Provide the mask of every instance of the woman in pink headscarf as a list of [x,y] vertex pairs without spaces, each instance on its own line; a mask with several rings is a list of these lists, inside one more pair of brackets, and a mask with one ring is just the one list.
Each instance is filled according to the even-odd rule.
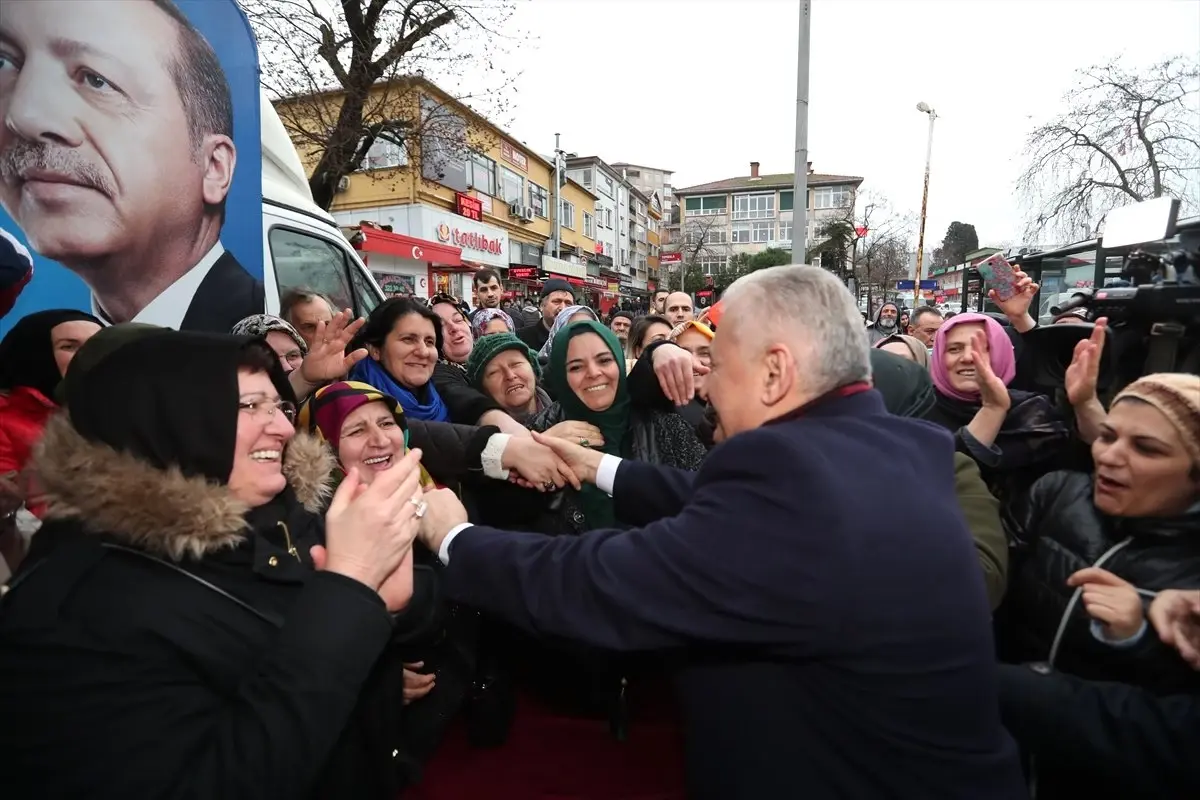
[[[977,462],[988,485],[1002,500],[1028,485],[1045,471],[1059,466],[1054,462],[1064,455],[1072,430],[1046,396],[1007,388],[1017,373],[1013,343],[999,322],[984,314],[964,313],[946,321],[935,336],[930,368],[936,392],[936,405],[928,418],[954,432],[958,448]],[[1020,485],[1013,485],[1020,470]]]

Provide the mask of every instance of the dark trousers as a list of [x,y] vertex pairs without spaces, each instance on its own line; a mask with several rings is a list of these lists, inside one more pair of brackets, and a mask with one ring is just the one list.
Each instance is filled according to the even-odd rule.
[[1200,797],[1200,697],[1193,695],[1158,696],[1126,684],[1087,681],[1059,673],[1042,674],[1029,666],[1001,665],[1000,697],[1003,721],[1031,762],[1037,776],[1038,800],[1086,797],[1090,800],[1177,800]]

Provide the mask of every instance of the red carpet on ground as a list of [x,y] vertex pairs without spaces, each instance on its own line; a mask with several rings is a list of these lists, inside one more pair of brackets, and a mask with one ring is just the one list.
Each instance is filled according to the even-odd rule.
[[475,749],[468,743],[464,724],[454,724],[432,761],[426,766],[421,784],[405,792],[402,800],[682,800],[685,796],[683,770],[683,746],[681,728],[668,714],[638,715],[630,725],[628,741],[618,742],[612,737],[607,721],[565,717],[555,713],[531,697],[519,697],[516,715],[505,745],[492,749]]

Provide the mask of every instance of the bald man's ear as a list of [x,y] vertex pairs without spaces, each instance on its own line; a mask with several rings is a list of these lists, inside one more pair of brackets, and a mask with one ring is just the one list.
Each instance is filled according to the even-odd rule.
[[200,155],[202,165],[204,169],[203,186],[203,198],[206,205],[217,206],[224,202],[230,189],[236,165],[236,150],[231,138],[223,135],[211,134],[205,136]]
[[762,390],[763,405],[772,406],[787,398],[797,381],[797,365],[790,351],[783,344],[773,344],[767,348],[763,358],[765,369],[764,384]]

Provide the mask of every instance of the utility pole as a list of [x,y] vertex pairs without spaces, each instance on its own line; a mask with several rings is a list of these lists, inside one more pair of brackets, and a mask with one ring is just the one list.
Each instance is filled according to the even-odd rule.
[[918,248],[916,256],[914,282],[914,309],[920,305],[920,284],[923,262],[924,241],[930,172],[933,133],[935,120],[937,116],[936,111],[922,101],[917,107],[918,111],[928,114],[929,120],[926,161],[925,165],[923,195],[920,216]]
[[797,71],[797,99],[795,137],[795,166],[793,208],[793,264],[806,264],[807,202],[807,155],[809,88],[809,66],[811,31],[811,0],[801,0],[799,20]]

